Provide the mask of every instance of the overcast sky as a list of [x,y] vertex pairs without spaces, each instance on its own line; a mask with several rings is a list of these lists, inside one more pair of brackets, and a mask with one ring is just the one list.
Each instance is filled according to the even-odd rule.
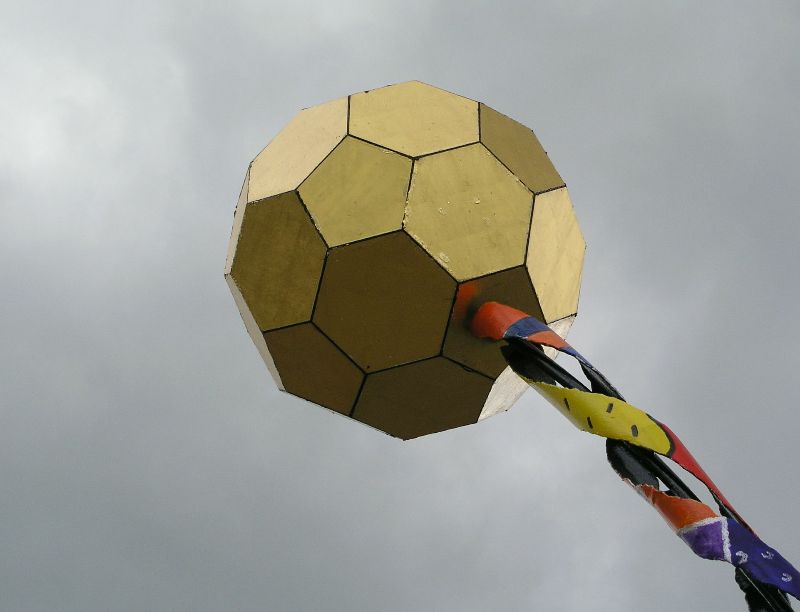
[[11,611],[311,611],[744,610],[728,565],[697,559],[605,464],[603,440],[579,432],[531,391],[510,412],[476,425],[404,443],[276,391],[245,330],[222,276],[233,211],[247,163],[300,108],[388,83],[417,79],[478,99],[534,128],[569,187],[588,245],[581,306],[570,340],[616,384],[631,402],[671,425],[758,533],[797,565],[800,561],[797,384],[800,280],[796,271],[800,225],[800,5],[796,1],[540,2],[409,1],[405,2],[3,2],[0,24],[0,258],[0,331],[0,609]]

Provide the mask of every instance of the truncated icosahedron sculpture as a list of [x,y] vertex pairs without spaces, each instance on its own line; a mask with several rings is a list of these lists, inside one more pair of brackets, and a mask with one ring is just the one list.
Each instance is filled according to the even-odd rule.
[[466,325],[471,314],[483,301],[496,300],[536,315],[564,336],[576,315],[585,246],[566,187],[531,129],[482,104],[414,80],[352,95],[301,111],[250,164],[236,210],[225,275],[248,331],[280,389],[398,437],[408,439],[472,423],[509,408],[527,386],[508,369],[496,343],[474,338]]

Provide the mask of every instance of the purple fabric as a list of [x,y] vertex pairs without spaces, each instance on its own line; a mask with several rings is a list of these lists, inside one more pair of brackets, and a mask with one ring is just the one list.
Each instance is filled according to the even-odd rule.
[[711,522],[694,527],[690,527],[683,531],[679,532],[679,537],[699,556],[706,559],[717,560],[727,560],[725,536],[726,526],[724,522],[725,518],[720,518]]
[[755,535],[733,519],[727,519],[730,544],[730,555],[732,564],[739,567],[752,577],[764,583],[772,585],[800,600],[800,573],[784,558],[776,551],[768,546]]
[[553,334],[554,347],[561,352],[571,355],[586,365],[594,369],[590,362],[579,353],[545,324],[534,317],[526,317],[516,322],[509,327],[504,334],[504,337],[511,337],[526,340],[531,335],[544,332]]
[[720,517],[716,520],[695,526],[690,526],[678,532],[679,537],[699,556],[706,559],[726,561],[739,568],[756,580],[775,587],[782,591],[800,599],[800,573],[784,558],[776,551],[768,546],[745,527],[733,519]]

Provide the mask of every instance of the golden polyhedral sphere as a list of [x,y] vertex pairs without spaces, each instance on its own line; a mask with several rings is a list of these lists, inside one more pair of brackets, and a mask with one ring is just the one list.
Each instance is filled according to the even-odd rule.
[[468,424],[509,408],[526,387],[506,365],[497,343],[473,338],[467,326],[470,314],[484,301],[496,300],[530,313],[565,335],[576,314],[585,245],[564,183],[531,130],[485,105],[414,80],[357,94],[302,110],[250,164],[235,213],[225,275],[249,333],[280,389],[403,439],[407,439]]

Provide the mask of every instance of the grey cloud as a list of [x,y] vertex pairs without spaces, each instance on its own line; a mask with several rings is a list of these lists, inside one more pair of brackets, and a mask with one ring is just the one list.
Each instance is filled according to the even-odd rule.
[[0,181],[0,279],[4,288],[0,476],[4,492],[0,505],[0,607],[7,610],[601,610],[744,609],[729,567],[697,560],[604,464],[602,441],[576,431],[531,394],[512,411],[476,426],[403,444],[274,390],[242,326],[221,275],[233,209],[247,163],[299,108],[356,91],[415,77],[481,100],[533,127],[567,180],[589,244],[581,308],[571,339],[621,387],[631,401],[667,422],[678,432],[761,535],[791,559],[800,562],[800,538],[791,521],[800,502],[792,461],[798,423],[792,400],[799,327],[794,316],[798,175],[799,13],[795,3],[677,2],[653,7],[633,2],[520,2],[302,3],[151,4],[34,2],[7,8],[0,30],[4,89]]

